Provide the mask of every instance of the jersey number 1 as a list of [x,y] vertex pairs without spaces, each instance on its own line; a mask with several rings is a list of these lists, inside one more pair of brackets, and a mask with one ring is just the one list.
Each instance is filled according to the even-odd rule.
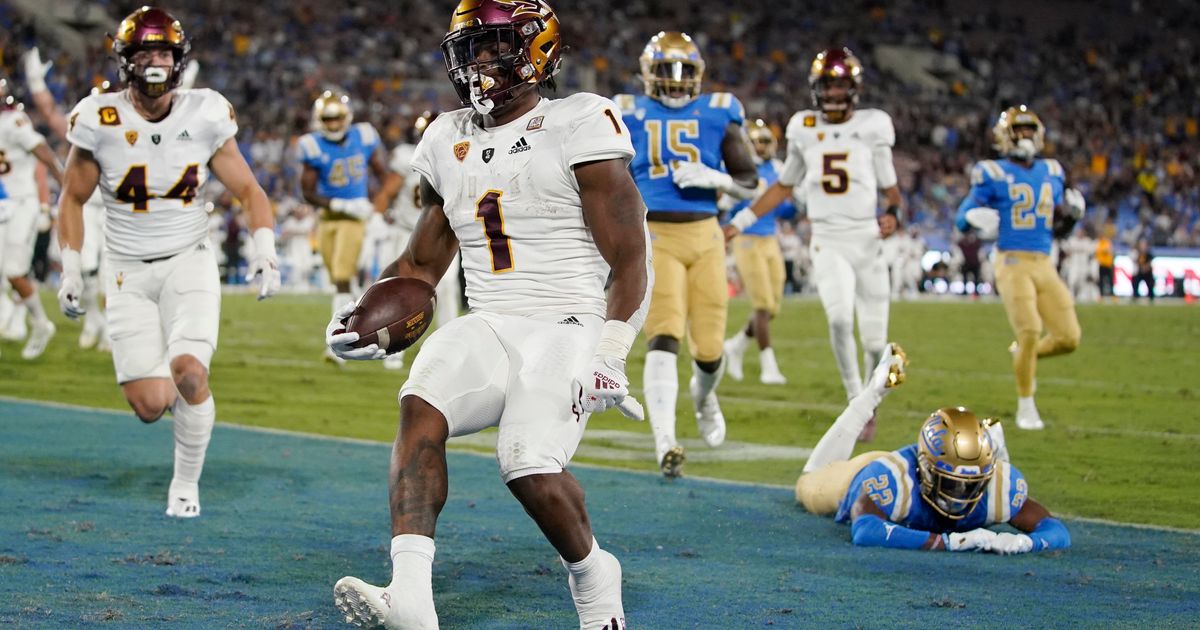
[[166,198],[174,198],[182,200],[185,206],[191,203],[197,193],[199,185],[198,172],[198,164],[189,164],[175,185],[166,193],[160,196],[149,193],[146,182],[146,165],[132,165],[115,191],[115,197],[117,201],[133,204],[133,212],[138,213],[148,212],[148,201],[157,197]]
[[482,222],[488,245],[492,265],[493,273],[502,273],[510,271],[514,268],[511,246],[509,236],[503,232],[504,225],[500,198],[504,192],[496,190],[488,190],[477,202],[476,220]]

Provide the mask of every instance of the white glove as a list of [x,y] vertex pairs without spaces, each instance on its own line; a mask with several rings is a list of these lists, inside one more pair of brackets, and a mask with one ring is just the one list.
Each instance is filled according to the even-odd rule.
[[677,162],[672,167],[672,178],[675,184],[681,188],[701,188],[721,190],[731,190],[733,186],[733,181],[730,175],[697,162]]
[[638,401],[629,395],[628,385],[629,381],[625,373],[625,360],[597,355],[591,361],[586,371],[574,379],[573,388],[577,392],[576,399],[584,412],[591,413],[599,413],[615,407],[627,417],[640,421],[644,419],[644,411]]
[[200,69],[200,63],[196,60],[191,58],[182,72],[179,87],[183,89],[191,89],[194,85]]
[[359,340],[359,334],[355,332],[345,332],[346,319],[354,312],[357,302],[351,301],[340,307],[335,311],[326,330],[326,344],[337,357],[347,360],[373,360],[384,359],[387,355],[386,350],[379,348],[377,344],[373,344],[360,348],[356,348],[350,345]]
[[330,210],[347,214],[359,220],[367,220],[374,211],[374,206],[368,198],[343,199],[337,198],[330,200]]
[[85,314],[86,310],[80,305],[80,298],[84,289],[84,284],[82,278],[80,252],[65,247],[61,253],[62,266],[61,285],[57,296],[61,310],[67,317],[74,319]]
[[27,83],[31,92],[35,94],[47,91],[47,86],[45,80],[47,74],[53,65],[52,61],[42,62],[38,48],[34,47],[28,51],[25,56],[24,65],[25,74]]
[[997,238],[999,229],[1000,219],[999,212],[995,209],[983,207],[970,208],[966,213],[965,217],[967,222],[976,230],[981,240],[993,240]]
[[1078,190],[1074,188],[1069,188],[1064,191],[1064,204],[1070,216],[1077,220],[1082,218],[1086,209],[1086,202],[1082,193]]
[[892,390],[905,382],[906,378],[905,368],[908,364],[907,356],[903,349],[896,343],[889,343],[885,349],[882,357],[869,378],[867,387],[881,398]]
[[999,534],[983,527],[965,532],[946,533],[945,543],[946,549],[954,552],[977,551],[988,551]]
[[386,234],[388,223],[383,213],[373,212],[367,220],[367,224],[365,228],[365,232],[368,236],[368,238],[372,238],[376,235],[382,235]]
[[1030,552],[1033,548],[1033,541],[1028,535],[1021,533],[1016,534],[1004,532],[996,534],[988,549],[990,552],[1002,555],[1009,555],[1020,554]]
[[281,276],[278,266],[275,244],[275,237],[272,228],[260,227],[253,233],[254,254],[250,261],[245,279],[247,283],[251,283],[257,275],[260,280],[260,290],[257,299],[261,301],[275,294],[281,287]]

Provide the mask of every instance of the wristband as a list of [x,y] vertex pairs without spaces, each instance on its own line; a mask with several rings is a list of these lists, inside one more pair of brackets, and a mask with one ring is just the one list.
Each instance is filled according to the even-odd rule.
[[739,233],[743,232],[758,221],[760,217],[749,207],[747,207],[735,214],[730,220],[729,225],[733,226]]
[[637,335],[637,330],[625,321],[615,320],[607,320],[603,326],[600,338],[595,349],[595,355],[614,358],[624,361],[628,354]]
[[253,239],[256,255],[267,258],[274,261],[276,257],[276,246],[275,235],[273,229],[268,227],[260,227],[253,232]]
[[81,267],[82,269],[80,252],[69,248],[63,248],[60,255],[63,272],[64,275],[82,276]]

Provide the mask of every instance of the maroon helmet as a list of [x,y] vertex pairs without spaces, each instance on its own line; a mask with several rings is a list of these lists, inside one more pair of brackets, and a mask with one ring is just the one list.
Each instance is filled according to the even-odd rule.
[[[473,107],[481,113],[488,114],[543,82],[550,81],[559,68],[562,49],[561,33],[556,15],[543,0],[461,0],[453,13],[451,25],[441,45],[450,78],[463,105]],[[491,55],[481,63],[477,58],[481,53]]]
[[[179,84],[191,42],[186,38],[181,23],[169,13],[161,9],[144,6],[129,15],[120,23],[117,33],[113,38],[113,51],[118,56],[121,81],[132,83],[141,93],[154,98],[164,95]],[[138,51],[153,48],[169,49],[173,54],[173,64],[168,74],[163,76],[152,67],[136,67],[132,58]]]
[[[849,113],[858,102],[858,91],[862,84],[863,66],[851,50],[845,47],[824,49],[815,58],[810,68],[809,80],[814,107],[826,113]],[[830,81],[845,79],[849,81],[849,87],[844,96],[835,97],[825,94]]]

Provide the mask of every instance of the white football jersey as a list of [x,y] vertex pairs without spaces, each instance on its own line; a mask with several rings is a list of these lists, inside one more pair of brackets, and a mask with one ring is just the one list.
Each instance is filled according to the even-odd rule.
[[393,220],[393,225],[410,234],[414,228],[422,210],[418,203],[418,199],[420,176],[412,168],[412,160],[416,150],[416,145],[404,143],[397,146],[393,149],[389,161],[389,169],[394,172],[404,177],[404,183],[393,204],[390,213]]
[[469,303],[472,310],[512,314],[555,313],[594,314],[604,318],[606,310],[605,283],[610,270],[597,249],[583,215],[580,193],[572,166],[585,162],[619,158],[629,162],[635,152],[617,106],[609,99],[589,93],[578,93],[563,99],[545,99],[518,120],[488,130],[476,125],[474,111],[464,108],[438,117],[425,132],[412,160],[412,168],[426,179],[444,200],[444,211],[459,241]]
[[45,142],[44,137],[35,130],[29,118],[23,111],[16,109],[0,110],[0,181],[8,198],[15,199],[34,197],[38,195],[35,173],[37,159],[32,152],[38,145]]
[[208,219],[201,192],[209,177],[208,164],[214,153],[228,140],[236,135],[238,129],[233,108],[223,96],[210,89],[174,90],[172,109],[166,118],[157,122],[146,121],[134,108],[125,91],[92,95],[82,100],[70,114],[67,138],[73,145],[91,152],[100,166],[100,188],[106,207],[106,251],[118,257],[143,260],[173,255],[189,249],[208,237]]
[[808,110],[795,113],[787,127],[787,158],[778,181],[798,188],[797,196],[805,198],[814,236],[846,236],[867,238],[878,233],[876,214],[879,190],[896,185],[897,179],[890,151],[896,140],[891,117],[880,109],[857,109],[848,121],[838,124],[825,122],[820,112]]

